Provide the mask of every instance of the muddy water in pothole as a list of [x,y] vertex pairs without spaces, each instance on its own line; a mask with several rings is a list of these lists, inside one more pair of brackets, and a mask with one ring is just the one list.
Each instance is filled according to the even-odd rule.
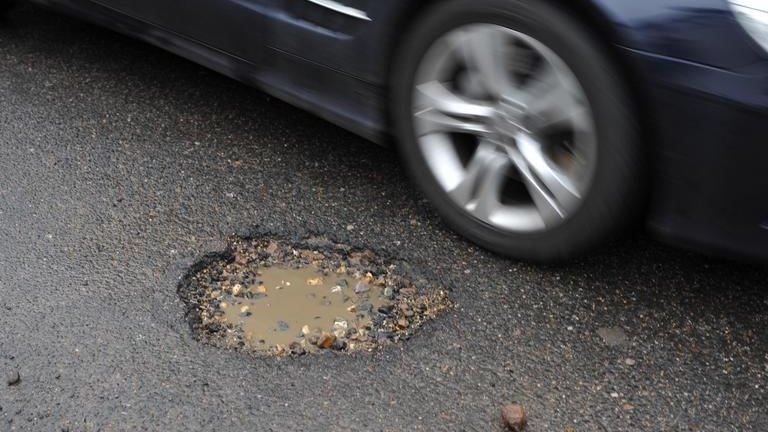
[[253,348],[266,350],[278,345],[286,346],[303,338],[302,329],[314,332],[331,332],[342,324],[347,328],[359,329],[371,323],[371,315],[367,310],[375,310],[386,303],[381,287],[348,276],[331,273],[324,275],[314,266],[297,269],[275,266],[260,269],[259,283],[243,288],[246,296],[223,299],[220,307],[224,313],[223,318],[232,323],[241,326],[246,340]]

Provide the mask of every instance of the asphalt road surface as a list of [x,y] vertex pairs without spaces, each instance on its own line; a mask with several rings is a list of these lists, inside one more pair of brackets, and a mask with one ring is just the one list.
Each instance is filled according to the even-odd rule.
[[[264,94],[157,49],[96,27],[37,8],[23,7],[0,23],[0,373],[0,430],[41,431],[155,430],[160,431],[374,431],[501,430],[499,407],[518,400],[530,413],[529,431],[764,431],[768,429],[768,272],[763,268],[708,258],[669,248],[639,236],[568,266],[542,267],[510,261],[475,247],[449,230],[409,185],[393,151],[380,148]],[[177,280],[200,255],[223,248],[229,233],[299,237],[317,234],[407,260],[414,266],[427,269],[459,305],[404,344],[376,352],[290,359],[259,359],[198,344],[190,333],[176,289]],[[12,373],[19,372],[21,382],[6,385]]]

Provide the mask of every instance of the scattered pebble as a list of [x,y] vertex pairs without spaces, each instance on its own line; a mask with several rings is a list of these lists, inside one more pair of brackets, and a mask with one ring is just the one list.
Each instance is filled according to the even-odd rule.
[[354,291],[357,295],[358,294],[366,292],[370,290],[369,284],[365,282],[361,281],[360,280],[355,287]]
[[235,257],[235,262],[240,265],[246,265],[248,262],[248,258],[246,255],[242,254],[236,254]]
[[7,379],[7,385],[10,386],[14,386],[20,383],[21,379],[20,375],[18,371],[14,371],[9,374],[9,375]]
[[322,348],[326,349],[331,348],[336,340],[336,336],[332,334],[324,333],[323,333],[318,340],[318,341],[317,345]]
[[518,404],[509,404],[502,407],[501,414],[504,425],[511,431],[516,432],[522,432],[527,424],[527,417],[524,408]]
[[627,344],[628,338],[626,334],[622,328],[618,327],[612,327],[610,328],[599,328],[597,331],[598,335],[602,338],[605,344],[612,347],[621,346]]
[[275,242],[270,242],[266,248],[265,249],[266,252],[270,255],[274,255],[277,251],[279,247],[277,243]]

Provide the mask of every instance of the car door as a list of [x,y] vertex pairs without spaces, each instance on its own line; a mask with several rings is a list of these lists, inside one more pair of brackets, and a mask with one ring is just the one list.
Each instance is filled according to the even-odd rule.
[[283,0],[97,0],[99,2],[128,15],[209,47],[235,56],[253,63],[259,63],[263,53],[263,45],[265,41],[265,21],[266,5]]
[[265,58],[265,46],[334,68],[340,68],[347,72],[364,74],[370,53],[362,52],[360,43],[375,24],[373,20],[378,12],[402,1],[398,0],[381,1],[377,0],[95,0],[101,3],[134,17],[221,51],[228,53],[257,64],[271,61],[269,57]]
[[360,126],[355,132],[371,137],[371,131],[378,133],[384,123],[382,108],[382,82],[377,80],[373,59],[378,58],[378,53],[368,49],[372,42],[370,37],[376,26],[368,12],[368,6],[378,3],[383,8],[400,0],[340,0],[346,3],[324,0],[259,0],[267,12],[263,66],[258,79],[268,87],[280,89],[281,96],[298,106],[312,108],[321,116],[337,123]]
[[409,0],[122,0],[97,0],[121,7],[125,13],[233,57],[211,55],[209,50],[202,49],[199,56],[194,55],[195,45],[181,49],[187,57],[248,83],[258,85],[277,96],[300,107],[310,109],[328,120],[354,128],[356,133],[379,140],[385,124],[384,101],[385,65],[390,59],[384,54],[389,43],[385,36],[392,32],[382,30],[393,26],[391,19]]
[[371,42],[369,36],[376,26],[372,9],[387,7],[387,3],[391,1],[371,0],[260,0],[267,3],[279,4],[282,13],[270,21],[270,34],[268,45],[270,49],[298,57],[320,65],[362,78],[367,77],[369,70],[369,60],[375,54],[365,49],[367,44]]

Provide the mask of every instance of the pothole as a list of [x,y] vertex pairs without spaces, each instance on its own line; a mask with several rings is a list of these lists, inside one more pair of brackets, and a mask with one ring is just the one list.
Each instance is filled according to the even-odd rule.
[[209,255],[197,264],[179,285],[179,294],[187,306],[187,315],[194,334],[199,340],[218,347],[235,349],[266,355],[300,355],[328,350],[343,352],[368,350],[406,340],[425,323],[451,305],[445,291],[414,275],[405,262],[386,262],[370,250],[355,250],[346,245],[333,243],[323,238],[314,238],[294,244],[274,239],[248,239],[232,238],[226,252]]

